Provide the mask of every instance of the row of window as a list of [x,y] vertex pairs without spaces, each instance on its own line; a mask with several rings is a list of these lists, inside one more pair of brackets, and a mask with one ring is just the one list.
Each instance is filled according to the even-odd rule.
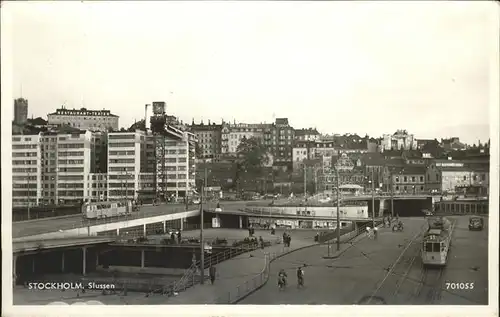
[[112,148],[115,147],[135,147],[135,143],[131,142],[123,142],[118,143],[108,143],[108,147]]
[[35,157],[37,156],[37,152],[13,152],[12,155],[14,157]]
[[[411,179],[411,181],[409,182],[415,183],[417,178],[416,176],[410,176],[412,177],[405,176],[401,178],[398,176],[395,177],[395,182],[397,183],[401,182],[406,183]],[[418,176],[419,182],[424,182],[424,176]],[[402,182],[401,180],[402,178]]]
[[112,139],[129,140],[134,140],[135,138],[135,134],[109,134],[108,137],[108,139]]
[[58,157],[77,156],[83,156],[84,154],[84,152],[82,151],[75,151],[73,152],[58,152]]
[[84,144],[82,143],[72,143],[68,144],[58,144],[58,149],[65,149],[80,148],[84,148]]
[[109,162],[111,164],[133,164],[135,163],[135,159],[134,158],[131,158],[127,159],[110,159]]
[[13,144],[12,147],[13,150],[20,149],[37,149],[38,145],[36,144],[25,144],[21,145]]
[[37,168],[13,168],[12,171],[14,173],[35,173],[37,172]]
[[12,163],[12,165],[35,165],[37,164],[37,160],[13,160]]
[[131,150],[133,151],[109,151],[109,156],[134,156],[135,154],[135,150]]
[[58,160],[58,164],[68,164],[72,165],[79,164],[84,164],[84,160]]

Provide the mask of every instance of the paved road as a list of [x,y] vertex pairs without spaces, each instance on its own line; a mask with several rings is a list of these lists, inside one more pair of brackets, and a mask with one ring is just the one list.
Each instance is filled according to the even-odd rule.
[[[468,231],[468,216],[450,217],[457,220],[453,238],[453,242],[449,259],[449,263],[444,271],[443,280],[443,286],[444,290],[441,294],[440,304],[451,305],[476,305],[480,304],[484,305],[488,305],[488,218],[486,218],[484,231]],[[457,290],[447,289],[446,282],[453,283],[474,283],[474,288],[471,290]]]
[[[65,230],[99,224],[122,221],[128,219],[134,219],[150,217],[167,214],[179,213],[185,211],[185,205],[181,204],[167,204],[169,205],[149,206],[143,206],[140,210],[127,217],[118,217],[104,220],[91,220],[91,221],[83,219],[81,215],[77,215],[63,218],[44,218],[39,220],[20,222],[14,222],[12,225],[13,238],[32,235],[51,232],[59,230]],[[225,202],[221,203],[221,207],[229,209],[234,209],[241,208],[246,202],[240,201],[235,202]],[[199,207],[191,205],[188,210],[194,210]],[[207,207],[213,208],[214,203],[210,203]]]
[[[394,263],[406,245],[422,228],[425,223],[423,219],[405,219],[405,231],[394,233],[387,229],[380,229],[378,240],[364,238],[345,251],[342,256],[336,259],[326,259],[322,257],[328,254],[325,246],[317,246],[298,251],[277,260],[271,264],[271,277],[268,283],[261,289],[243,300],[238,304],[335,304],[348,305],[358,303],[363,297],[371,294],[380,280],[384,277],[389,266]],[[279,291],[276,284],[276,277],[280,268],[284,268],[288,272],[290,286],[284,291]],[[307,264],[305,271],[305,287],[301,289],[296,288],[295,271],[298,265]]]
[[[385,304],[397,305],[399,304],[484,305],[488,304],[488,234],[487,229],[480,232],[468,231],[468,216],[455,216],[450,218],[456,221],[451,251],[448,264],[442,271],[436,270],[427,271],[424,280],[420,257],[420,236],[410,245],[411,238],[421,232],[424,219],[405,220],[405,233],[393,233],[386,229],[381,229],[378,241],[363,239],[348,250],[338,260],[325,260],[320,257],[325,253],[324,247],[316,247],[303,250],[287,256],[273,263],[271,276],[276,276],[280,267],[286,268],[292,277],[290,281],[295,284],[295,273],[296,266],[304,263],[308,265],[305,272],[306,287],[302,290],[291,287],[281,293],[277,288],[273,277],[264,287],[241,302],[243,304]],[[473,290],[451,290],[446,283],[474,283]],[[404,248],[409,245],[408,250],[403,253]]]

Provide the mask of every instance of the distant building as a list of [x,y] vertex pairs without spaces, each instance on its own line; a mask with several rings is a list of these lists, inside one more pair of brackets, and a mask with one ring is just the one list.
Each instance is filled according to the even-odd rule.
[[315,129],[310,128],[306,129],[294,129],[294,137],[296,141],[319,141],[321,136],[320,133]]
[[64,106],[52,113],[48,114],[48,124],[58,126],[66,125],[83,130],[98,131],[119,130],[119,117],[113,114],[108,110],[89,110],[85,108],[78,109],[66,109]]
[[489,160],[475,160],[465,161],[453,160],[437,160],[427,168],[427,180],[429,188],[436,189],[444,193],[459,194],[464,191],[466,187],[475,186],[481,188],[482,194],[487,195],[489,192]]
[[197,137],[198,143],[198,148],[201,153],[196,153],[197,157],[204,159],[217,159],[220,157],[222,149],[221,137],[222,137],[222,124],[211,123],[210,119],[206,125],[201,120],[200,124],[194,124],[194,119],[190,127],[191,132]]
[[466,149],[466,145],[463,143],[461,143],[458,137],[451,137],[453,138],[445,139],[441,139],[441,146],[442,146],[444,150],[464,150]]
[[391,174],[392,182],[387,185],[392,186],[393,193],[410,194],[418,194],[426,192],[425,183],[427,167],[423,166],[405,166],[403,167],[397,167],[392,169]]
[[22,124],[26,123],[28,115],[28,100],[27,100],[23,98],[19,98],[14,100],[14,123],[17,124]]
[[408,150],[417,148],[417,143],[414,139],[414,135],[410,134],[405,130],[398,130],[393,134],[384,134],[382,142],[382,150]]

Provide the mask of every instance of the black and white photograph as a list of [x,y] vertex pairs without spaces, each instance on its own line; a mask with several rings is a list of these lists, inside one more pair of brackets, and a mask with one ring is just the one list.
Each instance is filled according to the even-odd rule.
[[102,314],[138,315],[148,312],[181,316],[191,308],[191,316],[246,316],[283,314],[329,316],[343,312],[359,316],[425,315],[440,316],[498,316],[499,101],[499,11],[496,2],[470,1],[296,1],[2,1],[2,259],[3,316],[48,316]]

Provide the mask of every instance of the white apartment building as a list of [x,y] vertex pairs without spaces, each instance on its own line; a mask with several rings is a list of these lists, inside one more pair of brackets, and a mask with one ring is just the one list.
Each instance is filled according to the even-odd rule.
[[12,138],[12,189],[12,200],[13,206],[17,206],[38,205],[42,199],[42,178],[41,172],[42,168],[41,163],[41,135],[14,135]]
[[83,130],[100,131],[104,132],[110,129],[114,130],[118,130],[119,126],[119,117],[113,114],[108,110],[89,110],[85,108],[77,109],[66,109],[64,106],[54,112],[47,115],[48,119],[48,125],[60,126],[67,125]]
[[[158,137],[156,141],[156,154],[158,158],[156,164],[157,174],[157,191],[159,196],[168,197],[175,197],[176,200],[180,197],[185,197],[186,192],[188,196],[192,195],[196,187],[195,180],[195,173],[196,169],[195,160],[195,149],[197,140],[196,136],[192,133],[174,128],[169,126],[167,129],[167,134],[163,137]],[[164,154],[164,160],[161,159]],[[161,142],[164,142],[162,147]]]
[[237,123],[231,124],[227,123],[223,123],[221,136],[222,144],[222,153],[232,154],[236,154],[238,146],[243,138],[248,139],[254,137],[259,139],[264,140],[264,136],[266,129],[272,127],[272,124],[253,124]]
[[398,130],[393,134],[384,134],[381,144],[383,150],[409,150],[417,148],[417,142],[413,134],[408,134],[407,130]]
[[94,147],[95,137],[91,131],[85,131],[84,133],[62,134],[57,134],[57,164],[56,169],[57,181],[57,185],[56,199],[61,203],[74,203],[84,201],[89,201],[92,199],[91,192],[89,194],[89,188],[91,188],[91,181],[89,178],[93,166],[92,162],[96,154]]
[[195,147],[196,137],[192,133],[183,131],[168,125],[166,136],[155,135],[139,130],[132,132],[114,132],[108,134],[108,151],[107,178],[108,196],[109,200],[124,199],[132,199],[144,202],[157,198],[162,200],[168,197],[183,198],[186,192],[191,193],[195,187]]
[[139,190],[139,182],[141,170],[141,157],[144,161],[145,157],[144,153],[146,142],[146,136],[144,131],[137,130],[136,132],[118,132],[108,133],[108,158],[107,171],[108,177],[107,181],[108,195],[108,200],[127,199],[132,199],[136,200],[138,198],[137,194]]
[[98,134],[88,131],[81,133],[66,134],[48,133],[40,133],[36,135],[16,135],[12,136],[13,170],[13,206],[25,206],[30,205],[76,203],[93,199],[92,192],[87,191],[91,186],[90,173],[97,168],[100,147],[96,150],[96,139],[99,143],[101,139]]

